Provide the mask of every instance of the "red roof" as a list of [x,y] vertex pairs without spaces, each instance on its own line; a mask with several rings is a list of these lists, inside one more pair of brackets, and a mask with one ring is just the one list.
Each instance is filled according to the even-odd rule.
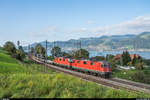
[[[122,55],[121,54],[117,54],[114,58],[115,60],[120,59]],[[132,59],[133,61],[134,55],[135,54],[130,54],[131,61]],[[136,54],[136,58],[140,57],[138,56],[140,55]]]

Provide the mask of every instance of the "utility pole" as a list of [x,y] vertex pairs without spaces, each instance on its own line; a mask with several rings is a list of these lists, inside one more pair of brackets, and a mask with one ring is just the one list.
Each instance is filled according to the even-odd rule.
[[30,43],[28,46],[28,55],[30,55]]
[[79,41],[80,51],[80,58],[81,56],[81,40]]
[[[53,50],[55,46],[55,40],[54,43]],[[53,55],[55,58],[55,49],[54,51],[54,55]]]
[[47,60],[47,39],[46,42],[46,46],[45,59],[45,65],[44,72],[46,72],[46,68]]
[[81,39],[80,41],[80,50],[81,48]]

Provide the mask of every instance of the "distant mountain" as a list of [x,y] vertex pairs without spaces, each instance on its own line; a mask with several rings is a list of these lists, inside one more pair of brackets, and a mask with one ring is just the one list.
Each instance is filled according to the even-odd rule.
[[[138,35],[117,35],[107,36],[95,37],[85,38],[75,39],[71,39],[67,41],[62,41],[48,42],[48,49],[51,49],[55,45],[56,47],[56,45],[60,47],[64,50],[66,51],[67,50],[71,50],[75,49],[80,48],[80,40],[81,42],[81,47],[85,49],[97,51],[106,50],[113,50],[130,49],[150,49],[150,32],[144,32]],[[41,45],[45,47],[45,41],[39,43],[41,44]],[[35,43],[31,45],[31,47],[35,47],[37,43]],[[27,49],[27,47],[24,47],[24,49]]]

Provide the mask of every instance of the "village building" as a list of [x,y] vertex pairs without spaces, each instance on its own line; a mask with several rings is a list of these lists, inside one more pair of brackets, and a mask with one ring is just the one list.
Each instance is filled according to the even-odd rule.
[[[122,59],[121,58],[122,55],[121,54],[117,54],[114,58],[116,60]],[[134,54],[130,54],[131,61],[132,60],[134,59]],[[136,54],[136,58],[139,58],[139,56],[140,55]]]

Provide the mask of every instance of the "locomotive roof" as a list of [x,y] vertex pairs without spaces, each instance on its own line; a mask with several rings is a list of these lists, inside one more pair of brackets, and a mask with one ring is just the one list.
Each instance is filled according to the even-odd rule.
[[64,57],[56,57],[59,58],[65,58],[73,60],[77,60],[88,61],[94,62],[98,62],[106,64],[108,64],[108,62],[106,61],[94,61],[87,59],[76,59]]

